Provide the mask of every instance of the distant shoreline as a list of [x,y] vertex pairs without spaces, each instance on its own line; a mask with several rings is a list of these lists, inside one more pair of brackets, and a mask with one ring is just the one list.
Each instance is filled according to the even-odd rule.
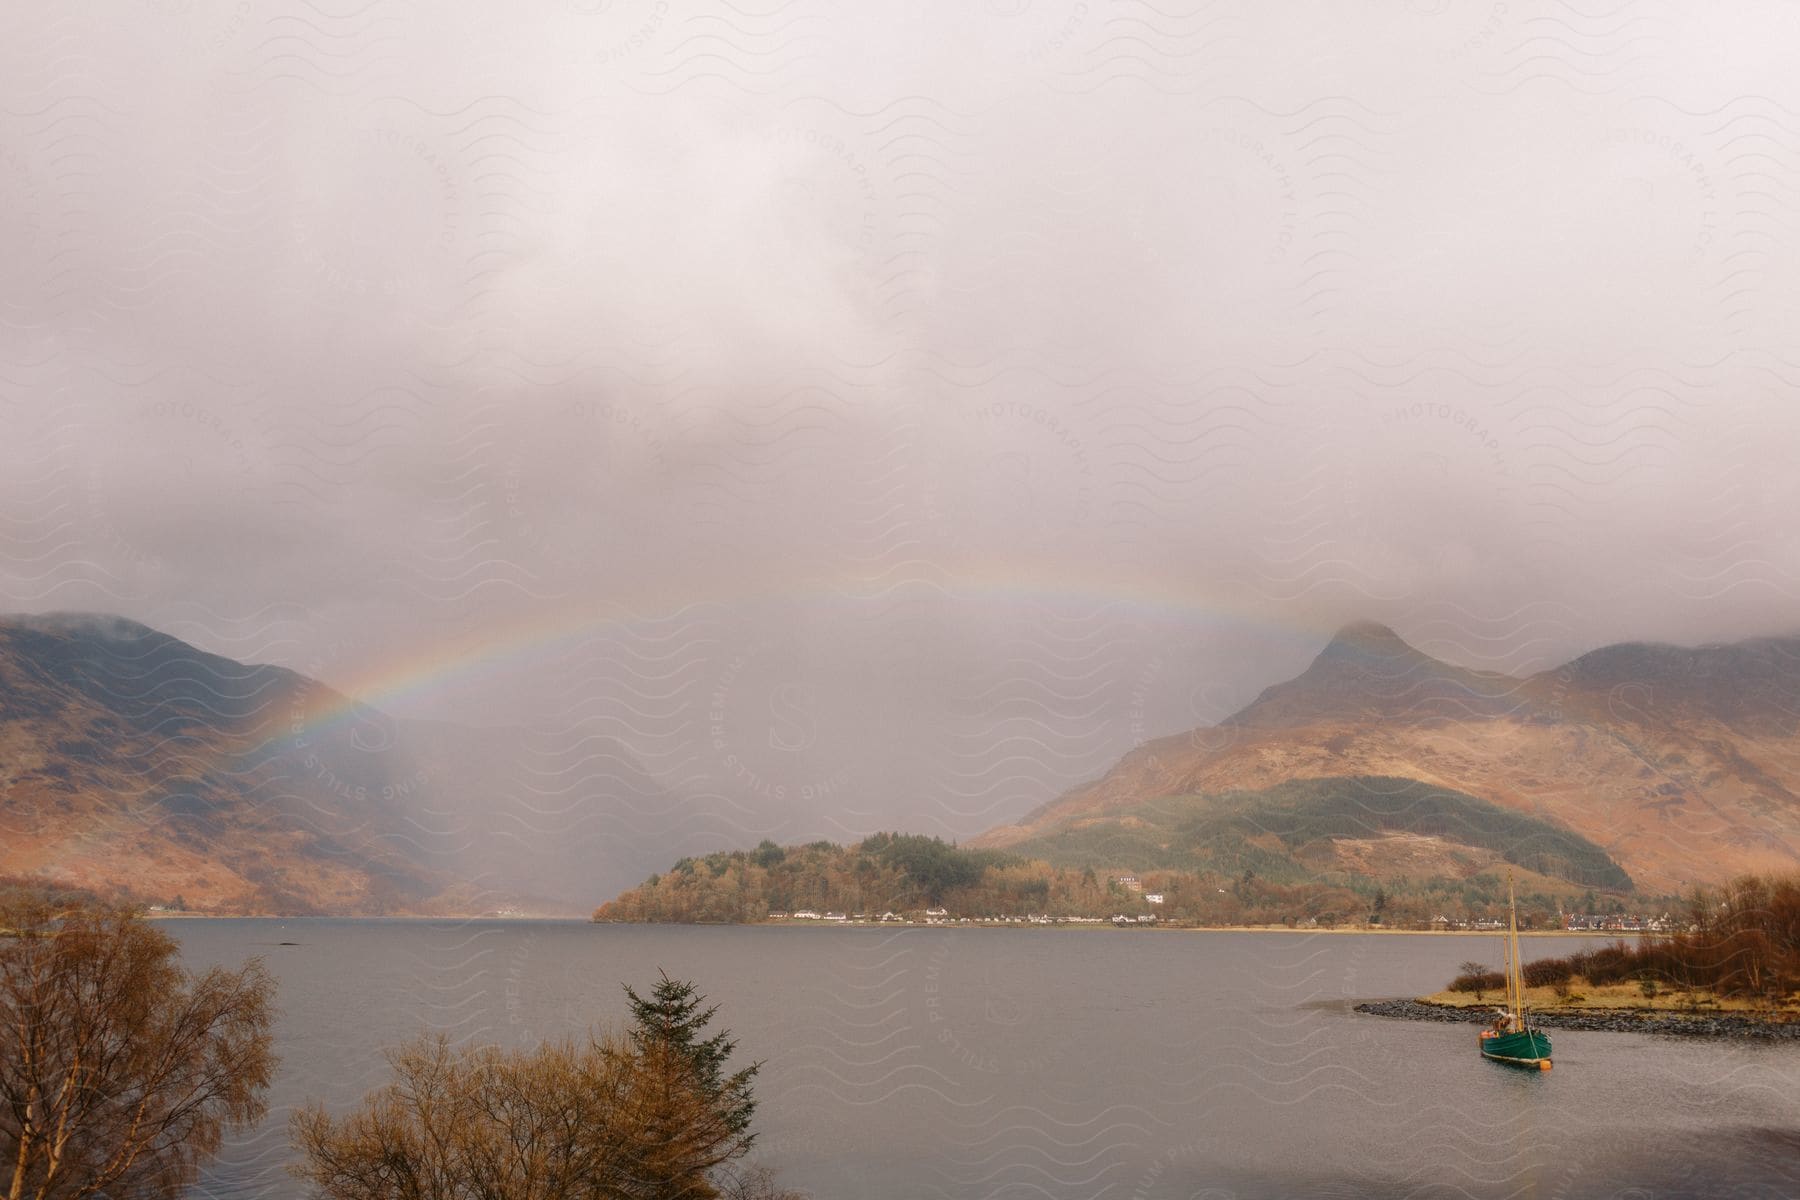
[[319,921],[363,921],[374,922],[397,921],[478,921],[529,923],[540,922],[576,922],[592,925],[591,917],[579,914],[560,915],[546,914],[522,915],[464,914],[286,914],[206,912],[157,912],[143,914],[143,919],[153,921],[220,920]]
[[[1283,925],[1196,926],[1167,924],[1117,927],[1110,922],[1042,925],[975,921],[928,924],[921,922],[836,921],[788,920],[744,922],[688,922],[596,921],[584,915],[402,914],[273,914],[202,912],[145,912],[145,920],[162,921],[211,920],[329,921],[476,921],[514,923],[558,922],[597,925],[678,928],[810,928],[1056,931],[1130,931],[1136,933],[1279,933],[1300,935],[1496,937],[1495,930],[1468,930],[1406,929],[1354,926],[1300,928]],[[1630,938],[1643,936],[1643,931],[1520,930],[1520,938]]]
[[[602,925],[629,926],[741,928],[913,929],[1051,931],[1103,931],[1128,930],[1139,933],[1279,933],[1303,935],[1331,935],[1495,937],[1503,930],[1448,930],[1369,927],[1324,927],[1302,928],[1279,925],[1200,926],[1168,924],[1114,926],[1109,920],[1096,923],[1038,925],[1015,922],[946,922],[938,924],[867,921],[768,920],[752,922],[687,922],[597,921],[592,923]],[[1644,931],[1574,931],[1560,930],[1519,930],[1520,938],[1622,938],[1643,936]]]

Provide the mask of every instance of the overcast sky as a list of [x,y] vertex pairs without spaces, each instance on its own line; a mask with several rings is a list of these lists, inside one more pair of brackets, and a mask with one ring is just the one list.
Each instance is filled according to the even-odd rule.
[[1403,0],[1298,4],[1016,0],[921,3],[345,0],[72,0],[0,13],[0,609],[117,611],[231,656],[302,669],[397,714],[618,736],[659,780],[718,800],[742,834],[849,836],[890,824],[967,835],[1099,772],[1135,741],[1218,719],[1303,666],[1340,622],[1373,617],[1448,660],[1523,672],[1625,638],[1706,641],[1795,629],[1800,569],[1800,110],[1794,5]]

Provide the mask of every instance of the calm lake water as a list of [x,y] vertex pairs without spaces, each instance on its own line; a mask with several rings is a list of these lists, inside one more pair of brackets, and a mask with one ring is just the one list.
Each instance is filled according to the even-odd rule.
[[[787,1184],[825,1200],[960,1198],[1569,1197],[1800,1196],[1800,1048],[1556,1031],[1556,1070],[1529,1074],[1479,1060],[1474,1027],[1413,1023],[1352,1013],[1349,1001],[1434,991],[1468,958],[1498,963],[1497,939],[1474,936],[1365,936],[1081,930],[698,928],[515,922],[196,920],[168,922],[192,967],[262,955],[280,982],[282,1066],[265,1126],[231,1145],[196,1194],[233,1200],[300,1196],[286,1170],[286,1114],[309,1098],[343,1109],[387,1078],[380,1048],[429,1028],[469,1042],[523,1043],[625,1020],[621,981],[646,986],[661,968],[708,991],[747,1057],[767,1060],[758,1084],[758,1154]],[[1531,940],[1526,959],[1572,952],[1582,941]]]

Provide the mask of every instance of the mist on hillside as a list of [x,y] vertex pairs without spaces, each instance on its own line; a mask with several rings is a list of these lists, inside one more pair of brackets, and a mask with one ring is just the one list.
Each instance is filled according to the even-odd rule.
[[118,613],[237,661],[291,668],[401,721],[434,722],[445,757],[526,763],[508,784],[524,820],[553,837],[571,803],[611,814],[605,879],[623,882],[686,852],[904,828],[968,838],[1093,779],[1139,743],[1221,721],[1307,666],[1340,624],[1370,618],[1452,665],[1528,675],[1616,641],[1718,642],[1797,628],[1800,413],[1793,404],[1795,130],[1786,8],[1635,5],[1619,19],[1563,6],[1445,4],[1159,7],[1090,4],[670,6],[650,2],[266,7],[196,2],[23,8],[0,21],[0,609]]

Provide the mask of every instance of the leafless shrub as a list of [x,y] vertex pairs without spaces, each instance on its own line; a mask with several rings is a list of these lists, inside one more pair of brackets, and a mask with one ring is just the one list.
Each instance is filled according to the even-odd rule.
[[328,1200],[712,1200],[784,1200],[767,1172],[734,1169],[754,1140],[747,1128],[749,1073],[723,1078],[718,1052],[730,1048],[727,1034],[704,1040],[688,1036],[709,1018],[687,986],[666,980],[658,987],[681,1002],[665,1005],[639,1001],[645,1020],[629,1035],[593,1035],[582,1041],[547,1042],[530,1049],[454,1048],[443,1035],[421,1037],[388,1053],[395,1079],[366,1098],[359,1110],[336,1119],[314,1104],[293,1116],[290,1133],[303,1159],[291,1168]]

